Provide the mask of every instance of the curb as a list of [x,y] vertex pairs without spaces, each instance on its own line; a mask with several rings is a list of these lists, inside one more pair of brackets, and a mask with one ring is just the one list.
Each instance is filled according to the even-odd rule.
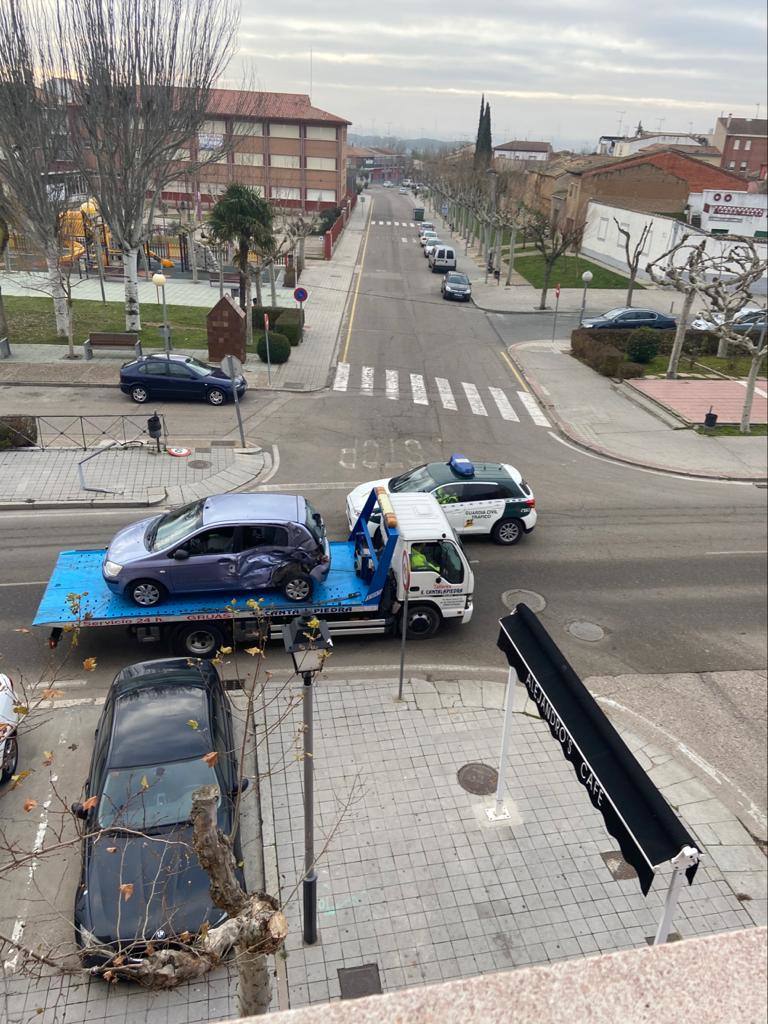
[[507,353],[523,379],[530,387],[538,402],[551,418],[559,434],[581,449],[622,464],[650,470],[668,475],[684,477],[697,480],[710,481],[718,480],[726,482],[759,484],[768,482],[767,476],[739,476],[699,473],[683,469],[673,468],[666,465],[639,461],[617,454],[609,449],[587,442],[574,431],[570,424],[561,418],[555,407],[542,393],[539,384],[529,376],[514,356],[513,350],[507,349]]
[[[508,314],[513,315],[524,315],[547,314],[554,315],[554,309],[549,307],[542,310],[537,308],[513,309],[498,309],[482,306],[471,296],[472,305],[482,312],[500,315]],[[579,316],[579,311],[558,310],[558,317],[575,316]]]

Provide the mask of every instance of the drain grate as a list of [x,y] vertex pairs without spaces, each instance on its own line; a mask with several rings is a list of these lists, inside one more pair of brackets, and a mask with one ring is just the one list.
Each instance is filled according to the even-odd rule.
[[211,467],[212,463],[209,461],[202,459],[192,459],[187,462],[188,468],[195,469],[206,469]]
[[600,854],[612,876],[616,880],[631,880],[637,877],[635,869],[625,861],[620,851],[608,851]]
[[466,791],[474,795],[485,796],[493,794],[496,790],[499,775],[495,769],[482,763],[473,762],[465,765],[458,770],[457,777],[460,786]]
[[349,968],[338,968],[338,975],[341,997],[343,999],[354,999],[376,994],[382,994],[382,990],[378,964],[372,963]]

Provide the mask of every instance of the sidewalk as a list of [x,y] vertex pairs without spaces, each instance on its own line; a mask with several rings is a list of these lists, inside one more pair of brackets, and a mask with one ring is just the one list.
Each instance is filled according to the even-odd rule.
[[[353,277],[361,240],[367,224],[371,202],[357,204],[330,261],[308,260],[300,282],[310,295],[305,305],[306,321],[304,343],[293,348],[288,362],[271,368],[272,390],[312,391],[325,387],[334,357],[343,314]],[[131,356],[128,349],[115,355],[99,351],[92,361],[86,362],[82,358],[74,362],[65,359],[66,347],[53,345],[12,345],[13,356],[0,362],[0,384],[88,386],[117,386],[117,368]],[[166,303],[211,308],[218,299],[218,289],[210,287],[206,279],[195,285],[187,280],[174,280],[171,276],[166,286]],[[267,367],[254,354],[249,356],[245,371],[250,388],[268,388]],[[22,276],[0,273],[0,284],[4,295],[37,295],[41,294],[23,285]],[[100,299],[98,280],[92,279],[78,284],[74,290],[74,299]],[[153,305],[157,302],[156,288],[151,282],[141,280],[139,286],[140,302]],[[108,301],[123,302],[123,283],[109,281],[104,284]],[[278,289],[278,305],[295,306],[292,289]],[[176,349],[179,353],[206,359],[205,349]],[[265,301],[269,301],[269,288],[265,292]],[[79,344],[76,349],[82,357],[82,350]]]
[[86,490],[81,486],[77,464],[94,452],[71,448],[0,451],[0,510],[19,508],[103,507],[149,506],[165,503],[180,505],[212,494],[233,491],[255,483],[272,468],[272,454],[259,448],[239,449],[233,443],[212,441],[193,449],[188,457],[174,457],[163,452],[157,455],[153,446],[144,444],[123,449],[105,450],[82,467],[86,486],[97,490]]
[[[763,481],[768,477],[768,447],[764,436],[707,436],[682,428],[682,422],[665,413],[648,399],[644,399],[626,382],[619,384],[598,374],[568,354],[569,342],[559,342],[554,350],[549,340],[523,342],[512,346],[507,350],[548,415],[565,438],[591,451],[624,462],[652,469],[711,479]],[[647,408],[635,403],[647,401]]]
[[[301,931],[301,894],[293,891],[303,872],[302,768],[300,758],[301,704],[287,714],[286,694],[268,690],[264,724],[272,727],[261,770],[268,891],[292,899],[285,908],[290,922],[286,961],[278,961],[278,988],[284,970],[291,1007],[340,998],[339,970],[370,964],[384,991],[540,963],[645,946],[660,920],[670,872],[662,868],[647,899],[546,726],[517,686],[509,759],[509,820],[491,824],[484,812],[494,797],[473,796],[458,785],[457,770],[470,762],[498,765],[505,681],[407,679],[404,702],[396,702],[397,679],[341,679],[328,671],[315,689],[315,798],[318,845],[318,944],[305,947]],[[711,793],[711,781],[692,763],[630,733],[614,722],[640,763],[701,844],[704,856],[693,886],[684,888],[672,929],[684,938],[746,927],[765,921],[765,856],[733,814]]]

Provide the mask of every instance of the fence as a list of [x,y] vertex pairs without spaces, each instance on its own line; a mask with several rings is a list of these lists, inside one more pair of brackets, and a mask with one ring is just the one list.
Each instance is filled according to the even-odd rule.
[[332,257],[333,250],[357,202],[357,194],[345,198],[342,212],[335,222],[323,237],[324,241],[324,258],[329,261]]
[[[41,450],[49,448],[74,448],[83,450],[96,449],[112,443],[128,446],[145,442],[156,443],[150,436],[147,417],[123,415],[96,415],[92,416],[12,416],[0,417],[0,448],[4,438],[10,448],[35,448]],[[163,444],[167,444],[167,430],[164,417],[161,417]]]

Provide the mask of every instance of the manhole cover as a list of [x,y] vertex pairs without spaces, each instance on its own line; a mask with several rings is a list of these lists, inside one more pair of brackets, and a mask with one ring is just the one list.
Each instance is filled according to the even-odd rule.
[[637,876],[635,869],[625,861],[620,851],[602,852],[600,855],[615,880],[626,880],[635,879]]
[[211,467],[212,463],[209,461],[201,459],[193,459],[189,460],[187,464],[189,468],[196,469],[206,469]]
[[596,642],[602,640],[605,635],[604,629],[597,624],[588,621],[578,620],[568,624],[566,628],[569,633],[580,640],[591,642]]
[[541,612],[546,606],[546,601],[542,595],[532,591],[520,589],[514,589],[503,592],[501,596],[502,603],[510,610],[514,610],[517,604],[524,603],[534,612]]
[[353,999],[375,994],[382,994],[382,989],[378,965],[373,963],[347,968],[338,968],[338,976],[340,988],[341,999]]
[[461,767],[457,773],[457,779],[462,788],[473,795],[484,796],[493,794],[496,790],[499,775],[495,769],[482,763],[472,762]]

